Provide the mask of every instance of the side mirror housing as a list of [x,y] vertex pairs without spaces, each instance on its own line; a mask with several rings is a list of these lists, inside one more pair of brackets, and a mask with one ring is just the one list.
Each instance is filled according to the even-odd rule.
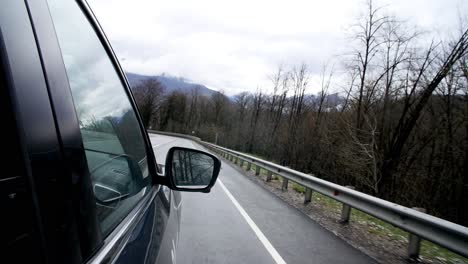
[[221,165],[220,160],[215,156],[200,150],[180,147],[172,147],[167,153],[165,165],[165,173],[166,183],[171,189],[179,191],[196,192],[201,192],[208,193],[215,183],[219,173]]

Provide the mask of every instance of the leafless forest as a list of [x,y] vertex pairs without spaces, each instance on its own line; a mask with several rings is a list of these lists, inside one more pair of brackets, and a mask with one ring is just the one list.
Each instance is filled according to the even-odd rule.
[[468,33],[461,23],[458,33],[445,39],[428,38],[427,32],[423,32],[394,16],[387,16],[384,8],[374,8],[370,2],[365,8],[366,12],[351,28],[352,35],[347,53],[340,56],[346,78],[340,81],[341,93],[331,93],[330,88],[336,77],[335,67],[324,65],[321,80],[320,93],[312,95],[308,91],[311,87],[311,73],[308,64],[281,66],[271,76],[271,94],[260,91],[242,93],[230,98],[219,92],[209,97],[201,96],[197,88],[187,93],[180,92],[164,93],[164,87],[156,80],[147,80],[134,87],[135,96],[146,126],[153,129],[194,134],[204,139],[237,150],[257,155],[284,165],[342,185],[353,185],[358,190],[410,207],[424,207],[431,214],[468,226]]

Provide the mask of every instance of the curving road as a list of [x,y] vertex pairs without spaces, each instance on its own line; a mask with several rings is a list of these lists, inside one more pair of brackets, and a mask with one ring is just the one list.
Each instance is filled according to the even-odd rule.
[[[177,262],[181,264],[190,263],[315,263],[375,263],[372,259],[349,245],[299,211],[244,176],[241,170],[234,167],[230,164],[222,161],[222,166],[218,181],[209,194],[195,193],[182,193],[182,214],[179,247],[177,253]],[[170,147],[177,146],[206,150],[190,140],[167,136],[150,134],[157,161],[163,165],[165,158],[165,154]]]

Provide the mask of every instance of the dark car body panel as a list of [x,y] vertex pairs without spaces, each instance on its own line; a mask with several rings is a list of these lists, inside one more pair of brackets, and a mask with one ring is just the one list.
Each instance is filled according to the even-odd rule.
[[[39,259],[33,253],[30,258],[36,263],[84,263],[88,262],[143,263],[169,263],[175,261],[180,221],[180,193],[172,191],[164,192],[162,185],[153,185],[147,194],[107,237],[102,236],[95,210],[95,202],[76,112],[62,56],[46,0],[23,1],[7,0],[2,2],[0,13],[0,57],[2,71],[15,114],[17,133],[20,139],[24,153],[25,176],[30,194],[35,226],[32,237]],[[126,78],[106,38],[86,3],[82,1],[77,1],[80,8],[85,13],[105,48],[124,86],[131,104],[136,113],[144,138],[146,145],[150,174],[156,176],[157,168],[149,138],[144,129]]]

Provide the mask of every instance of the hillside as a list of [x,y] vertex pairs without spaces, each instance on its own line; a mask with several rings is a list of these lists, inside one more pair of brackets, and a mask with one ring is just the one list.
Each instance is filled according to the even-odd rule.
[[143,75],[127,72],[126,75],[131,87],[134,87],[143,80],[151,78],[155,78],[163,84],[165,88],[165,93],[170,93],[177,90],[184,92],[190,92],[193,88],[198,86],[199,88],[200,95],[210,96],[217,91],[210,89],[206,86],[190,82],[190,81],[184,78],[169,76],[165,76],[157,75],[153,76],[149,75]]

